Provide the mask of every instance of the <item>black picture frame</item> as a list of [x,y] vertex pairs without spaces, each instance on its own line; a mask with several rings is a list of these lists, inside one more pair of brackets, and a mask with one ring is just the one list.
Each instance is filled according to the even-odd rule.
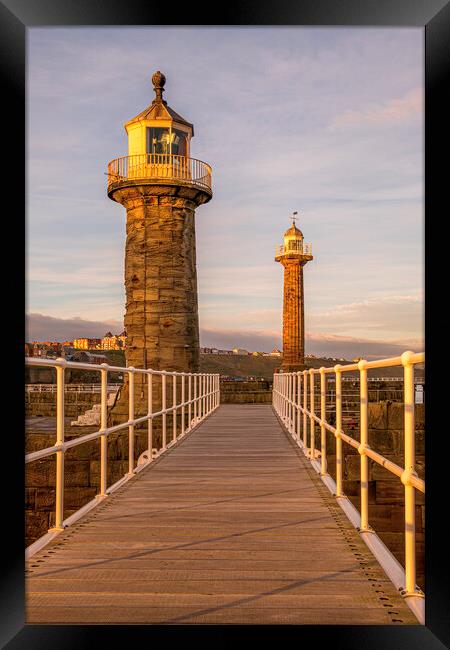
[[[442,306],[446,296],[446,217],[447,172],[445,143],[448,138],[448,74],[450,30],[450,6],[446,0],[282,0],[276,2],[232,3],[220,7],[221,14],[213,18],[207,5],[199,3],[178,8],[139,0],[39,0],[3,0],[0,4],[0,61],[6,126],[3,130],[4,153],[2,183],[3,199],[12,198],[12,207],[3,210],[4,229],[3,236],[4,250],[14,254],[3,273],[4,305],[4,326],[17,345],[4,347],[4,375],[7,379],[3,403],[2,514],[3,568],[1,582],[0,639],[3,648],[28,650],[101,647],[113,642],[120,647],[142,641],[148,645],[162,642],[221,646],[248,633],[250,642],[262,632],[264,642],[279,644],[292,635],[292,642],[317,646],[328,644],[335,649],[396,650],[400,647],[433,650],[450,647],[448,565],[445,507],[449,493],[447,480],[448,438],[444,411],[448,400],[440,373],[445,363],[445,335],[449,330]],[[179,25],[247,25],[408,26],[425,27],[425,82],[426,104],[425,145],[425,251],[428,256],[425,275],[427,336],[426,340],[427,424],[426,456],[427,460],[426,597],[426,626],[365,626],[363,621],[354,626],[68,626],[25,625],[23,489],[24,485],[24,442],[20,422],[24,422],[23,387],[23,347],[25,324],[22,297],[19,287],[24,285],[25,247],[24,214],[26,205],[25,169],[25,37],[27,28],[37,26],[126,25],[171,25],[175,14]],[[436,287],[440,307],[431,318]],[[438,158],[441,150],[444,154],[444,163]],[[5,235],[6,225],[13,230]],[[432,238],[435,228],[440,236]]]

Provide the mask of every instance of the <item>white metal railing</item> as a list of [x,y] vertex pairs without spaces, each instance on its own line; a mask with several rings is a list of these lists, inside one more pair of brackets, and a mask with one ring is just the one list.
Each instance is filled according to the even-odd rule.
[[303,242],[298,240],[292,240],[286,245],[280,245],[276,246],[276,257],[288,254],[301,255],[305,255],[312,256],[312,244]]
[[[197,426],[219,406],[220,398],[219,374],[174,372],[130,367],[117,367],[106,364],[101,365],[67,361],[61,358],[50,360],[26,357],[25,362],[27,366],[41,366],[54,367],[56,371],[56,438],[54,446],[25,454],[25,464],[56,454],[56,486],[55,525],[45,535],[28,547],[27,558],[32,555],[63,529],[76,521],[84,514],[131,478]],[[65,412],[64,401],[66,368],[76,368],[100,373],[101,379],[100,390],[101,394],[100,427],[98,431],[84,435],[65,442]],[[64,457],[67,450],[96,439],[100,439],[100,490],[98,495],[91,501],[65,520],[63,519],[64,503]],[[107,427],[108,372],[120,372],[128,375],[128,399],[129,413],[127,422]],[[107,441],[108,435],[128,428],[128,472],[118,481],[111,486],[107,487]],[[135,466],[135,426],[148,422],[148,437],[147,460]],[[146,376],[148,406],[146,416],[135,417],[135,375]],[[154,455],[153,450],[153,420],[158,417],[162,417],[162,447]],[[159,376],[161,385],[161,408],[154,412],[154,391],[153,380]],[[172,423],[172,441],[167,441],[168,429],[167,416],[172,413],[173,418]],[[168,405],[167,377],[171,379],[172,387],[172,405]],[[181,417],[181,432],[177,433],[177,412]],[[180,389],[176,390],[179,379]]]
[[[101,384],[73,384],[65,383],[65,392],[94,393],[101,393]],[[57,392],[57,384],[25,384],[25,393],[38,392],[49,392],[53,393]],[[123,384],[108,384],[108,392],[114,392],[123,386]]]
[[[425,493],[425,482],[418,477],[415,467],[414,365],[425,362],[425,354],[407,351],[400,356],[368,362],[364,360],[351,364],[329,368],[312,369],[296,372],[275,374],[273,386],[273,407],[293,439],[303,451],[324,482],[337,499],[341,507],[367,544],[420,622],[424,624],[424,593],[416,586],[416,529],[415,490]],[[404,436],[404,467],[399,466],[370,447],[368,443],[368,387],[367,370],[391,366],[403,366]],[[369,523],[369,458],[398,477],[404,486],[405,520],[404,536],[405,540],[405,565],[404,569],[378,537]],[[359,370],[359,441],[344,433],[342,418],[342,373]],[[355,508],[343,491],[343,462],[342,445],[343,441],[355,448],[360,455],[360,513]],[[326,418],[326,383],[329,374],[333,374],[335,383],[335,426],[331,425]],[[327,431],[335,436],[335,482],[327,471],[326,437]],[[320,376],[320,416],[315,413],[315,379]],[[320,426],[320,451],[315,449],[315,425]]]
[[211,192],[211,179],[212,171],[210,166],[202,161],[184,156],[169,154],[160,154],[149,153],[120,157],[108,163],[108,189],[114,184],[129,180],[151,179],[157,181],[172,180],[183,181]]

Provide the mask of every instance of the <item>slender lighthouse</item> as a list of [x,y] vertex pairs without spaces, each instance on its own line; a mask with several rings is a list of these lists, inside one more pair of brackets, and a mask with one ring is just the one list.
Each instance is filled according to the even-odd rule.
[[[127,334],[126,361],[128,366],[185,372],[197,372],[199,368],[199,336],[195,233],[195,209],[212,198],[211,168],[208,164],[190,157],[190,143],[194,133],[193,125],[169,107],[163,96],[166,77],[158,70],[152,77],[155,95],[150,105],[124,125],[128,138],[128,155],[111,161],[108,166],[108,197],[126,207],[125,283],[126,293],[126,311],[124,321]],[[139,391],[138,381],[146,382],[142,375],[136,375],[136,391]],[[144,386],[140,392],[144,398]]]
[[293,372],[305,369],[304,330],[304,300],[303,277],[303,266],[313,259],[311,244],[304,243],[302,233],[295,225],[295,220],[296,211],[294,213],[292,226],[285,232],[283,245],[277,247],[275,261],[280,262],[284,268],[283,331],[283,354],[282,371],[287,372]]

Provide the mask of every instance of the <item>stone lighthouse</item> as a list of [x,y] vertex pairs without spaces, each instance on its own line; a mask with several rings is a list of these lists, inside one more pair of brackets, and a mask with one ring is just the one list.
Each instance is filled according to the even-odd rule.
[[304,348],[304,304],[303,267],[307,262],[313,259],[311,244],[306,244],[303,240],[303,233],[295,226],[295,217],[291,227],[285,232],[283,245],[277,247],[275,261],[280,262],[284,267],[283,330],[283,356],[282,371],[287,372],[293,372],[305,369]]
[[[111,161],[108,166],[108,197],[123,205],[126,211],[126,239],[125,262],[126,311],[124,322],[127,335],[126,362],[128,366],[188,372],[197,372],[199,368],[199,336],[195,233],[195,209],[212,198],[211,168],[208,164],[190,157],[190,145],[194,132],[193,125],[169,107],[163,96],[166,79],[158,70],[152,77],[155,96],[150,105],[124,125],[128,138],[128,155]],[[139,374],[136,381],[143,379]]]

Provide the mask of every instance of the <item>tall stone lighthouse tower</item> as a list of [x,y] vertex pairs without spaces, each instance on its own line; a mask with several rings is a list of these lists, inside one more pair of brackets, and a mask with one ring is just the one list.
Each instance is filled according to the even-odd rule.
[[296,226],[294,217],[292,226],[285,232],[283,245],[277,247],[275,261],[280,262],[284,267],[283,331],[283,356],[282,371],[287,372],[293,372],[305,369],[304,350],[304,304],[303,267],[307,262],[313,259],[311,244],[304,243],[302,233]]
[[[169,107],[163,97],[165,76],[158,70],[152,77],[155,97],[150,105],[124,125],[128,136],[128,155],[111,161],[108,166],[108,197],[126,207],[126,240],[125,265],[126,310],[124,323],[127,335],[126,363],[133,367],[196,372],[199,368],[199,338],[195,230],[195,208],[211,199],[211,168],[208,164],[190,157],[190,143],[194,133],[194,126]],[[143,378],[139,375],[135,377],[136,383]]]

